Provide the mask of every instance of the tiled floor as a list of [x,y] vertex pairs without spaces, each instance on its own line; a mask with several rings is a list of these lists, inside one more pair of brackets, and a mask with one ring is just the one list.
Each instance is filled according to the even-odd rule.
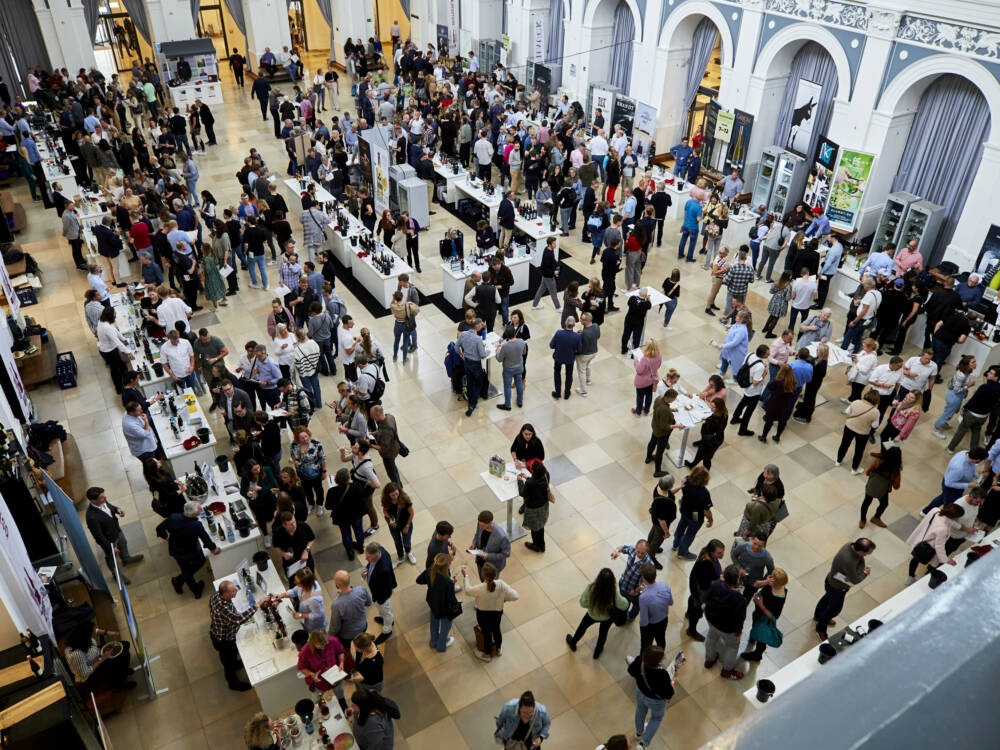
[[[530,688],[554,716],[548,749],[582,750],[630,728],[635,689],[622,658],[637,649],[638,626],[613,630],[601,660],[591,659],[595,628],[574,655],[562,640],[583,614],[577,602],[582,588],[604,564],[620,571],[623,561],[610,562],[612,548],[646,535],[653,468],[642,463],[649,422],[628,413],[633,400],[630,362],[616,355],[622,315],[608,316],[590,397],[552,401],[546,341],[559,321],[551,307],[526,314],[533,333],[524,410],[503,413],[487,402],[469,419],[451,394],[441,359],[455,328],[443,314],[428,305],[419,318],[420,351],[407,365],[393,364],[385,401],[413,453],[399,465],[417,509],[413,542],[419,557],[437,519],[453,522],[459,546],[469,544],[479,509],[504,510],[477,476],[493,453],[503,455],[522,422],[533,422],[546,446],[556,497],[548,528],[549,550],[541,557],[516,544],[504,575],[521,597],[506,609],[504,656],[487,665],[472,657],[472,606],[457,622],[456,644],[445,654],[432,653],[426,644],[428,613],[413,565],[402,565],[394,601],[399,628],[386,645],[386,691],[403,709],[395,746],[412,750],[486,748],[500,704]],[[84,456],[88,482],[101,484],[126,513],[129,542],[147,558],[131,571],[131,593],[146,645],[161,657],[154,667],[157,684],[170,690],[152,702],[129,699],[127,711],[107,721],[116,747],[150,750],[241,746],[242,724],[257,708],[255,696],[228,691],[208,638],[207,601],[176,596],[168,581],[175,567],[153,530],[156,522],[138,464],[126,451],[119,425],[122,412],[82,317],[83,275],[72,268],[68,247],[34,252],[46,273],[40,304],[26,311],[54,331],[61,350],[73,349],[80,367],[79,387],[65,392],[50,384],[32,392],[42,418],[62,420],[76,436]],[[838,399],[846,393],[841,372],[832,372],[822,390],[829,399],[809,426],[791,423],[780,445],[740,439],[731,429],[711,471],[716,527],[699,533],[696,547],[714,536],[729,542],[746,500],[745,491],[765,462],[780,465],[791,513],[768,544],[778,564],[790,573],[788,603],[779,624],[786,640],[740,683],[725,681],[701,668],[702,647],[683,636],[683,604],[675,605],[668,631],[669,648],[685,647],[691,657],[679,679],[679,692],[652,747],[679,750],[698,746],[752,711],[741,695],[755,677],[766,676],[815,644],[810,618],[832,556],[843,543],[857,536],[857,507],[863,495],[863,480],[831,465],[843,422]],[[915,523],[914,513],[936,489],[946,456],[925,418],[905,445],[903,489],[892,494],[888,529],[868,528],[879,547],[870,560],[874,575],[847,598],[844,619],[856,617],[902,588],[907,552],[902,540]],[[219,146],[199,158],[202,188],[209,188],[225,207],[238,199],[235,172],[248,148],[255,145],[281,174],[286,158],[248,94],[229,83],[225,106],[214,108]],[[678,368],[688,389],[701,389],[718,358],[706,342],[721,335],[720,324],[702,314],[707,275],[697,264],[681,265],[683,290],[671,333],[661,329],[655,313],[649,316],[648,331],[659,340],[665,365]],[[270,295],[249,289],[244,275],[241,294],[218,313],[213,329],[236,354],[248,338],[262,339]],[[314,520],[318,573],[328,582],[337,568],[347,568],[360,583],[358,565],[347,565],[337,535],[326,517]],[[453,217],[439,209],[421,242],[427,270],[416,282],[424,293],[441,291],[432,248]],[[667,243],[652,252],[643,279],[656,287],[675,265],[676,222],[669,222]],[[29,199],[25,242],[59,237],[61,224]],[[348,308],[384,345],[392,344],[390,317],[374,320],[348,295]],[[680,603],[687,597],[687,566],[666,557],[663,575]],[[329,409],[312,421],[329,454],[340,444]],[[574,256],[569,265],[589,276],[589,252],[574,234],[564,245]],[[764,313],[766,287],[756,285],[749,299],[759,320]],[[321,386],[332,397],[337,379],[324,378]],[[392,547],[384,530],[375,538]]]

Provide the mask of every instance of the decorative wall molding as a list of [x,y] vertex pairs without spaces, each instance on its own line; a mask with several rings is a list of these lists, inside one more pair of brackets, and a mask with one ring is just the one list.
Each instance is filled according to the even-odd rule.
[[909,42],[922,46],[978,57],[992,59],[1000,58],[1000,32],[993,30],[961,24],[954,24],[939,20],[916,16],[906,15],[902,19],[896,34],[896,40]]
[[867,7],[853,3],[843,2],[836,2],[832,0],[766,0],[766,8],[768,12],[821,23],[862,31],[868,31],[871,14]]

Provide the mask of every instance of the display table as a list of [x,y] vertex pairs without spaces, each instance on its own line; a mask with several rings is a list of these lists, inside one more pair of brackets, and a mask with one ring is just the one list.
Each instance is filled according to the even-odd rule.
[[[290,734],[292,727],[297,727],[304,736],[298,746],[293,741],[286,747],[298,747],[304,750],[321,750],[324,746],[319,743],[320,725],[326,730],[330,739],[334,744],[325,747],[333,747],[337,750],[352,748],[357,748],[355,742],[351,724],[340,709],[335,698],[331,695],[332,701],[328,701],[328,707],[330,711],[330,718],[322,720],[318,706],[314,707],[313,721],[315,730],[313,735],[304,734],[301,719],[294,713],[294,708],[287,710],[279,717],[283,724],[283,736],[288,736],[290,741]],[[319,698],[319,694],[313,694],[309,697],[315,701]],[[287,746],[279,742],[278,746],[283,748]]]
[[45,137],[35,137],[36,145],[42,160],[43,170],[50,195],[54,194],[53,183],[59,182],[65,195],[75,195],[79,190],[76,174],[69,159],[78,157],[69,157],[60,161],[57,154],[50,149]]
[[515,219],[515,235],[522,234],[527,238],[527,244],[532,265],[536,267],[540,266],[542,254],[548,238],[556,237],[555,252],[558,260],[558,255],[560,232],[549,228],[551,225],[548,217],[537,219],[525,219],[516,214]]
[[[858,270],[854,268],[853,260],[848,257],[832,277],[828,288],[827,305],[832,303],[846,309],[850,301],[841,295],[852,295],[860,283],[860,275]],[[843,332],[842,327],[837,337]]]
[[503,476],[499,477],[487,471],[483,471],[480,475],[484,482],[491,490],[500,502],[506,505],[506,531],[508,538],[511,542],[524,537],[527,533],[513,517],[513,501],[520,497],[518,486],[518,479],[526,479],[531,473],[524,469],[517,469],[513,462],[507,461],[505,465],[505,471]]
[[387,310],[390,306],[393,293],[399,289],[399,275],[404,274],[414,274],[414,269],[379,241],[378,246],[384,252],[392,255],[395,260],[393,267],[389,274],[384,274],[373,266],[369,256],[361,257],[354,253],[351,258],[351,269],[354,276]]
[[[209,555],[208,558],[214,574],[237,570],[240,565],[250,561],[255,553],[264,549],[262,534],[247,500],[239,492],[239,481],[231,465],[225,473],[219,474],[214,467],[209,466],[209,495],[203,502],[203,509],[214,502],[221,502],[226,505],[225,515],[234,528],[234,541],[230,542],[216,534],[212,535],[205,512],[201,516],[200,521],[221,552],[217,555]],[[252,522],[248,536],[242,538],[235,529],[235,513],[248,514]]]
[[[315,195],[317,200],[323,203],[333,203],[336,198],[319,183],[314,181],[311,177],[307,179],[309,186],[315,185]],[[299,180],[291,178],[284,180],[284,184],[292,191],[295,196],[301,198],[303,192],[300,185]]]
[[757,222],[759,216],[749,211],[746,215],[736,215],[730,212],[729,223],[722,235],[722,245],[731,248],[734,252],[742,245],[749,245],[749,234],[750,230]]
[[[926,574],[914,583],[851,623],[850,628],[867,632],[868,620],[877,619],[885,623],[900,615],[916,602],[933,592],[929,585],[930,576]],[[816,638],[816,644],[805,653],[778,671],[768,676],[775,686],[774,700],[779,698],[797,684],[822,667],[818,661],[820,641]],[[969,551],[968,547],[953,556],[957,563],[955,566],[945,565],[941,567],[949,579],[943,586],[951,585],[951,580],[962,573],[965,569]],[[982,538],[977,544],[1000,546],[1000,528]],[[745,698],[755,709],[765,705],[756,699],[756,686],[744,691]]]
[[665,192],[671,197],[671,203],[667,214],[669,218],[676,219],[683,219],[684,215],[684,207],[690,196],[691,183],[685,182],[683,188],[679,189],[673,184],[665,184]]
[[50,381],[55,377],[58,352],[51,330],[48,335],[48,341],[42,342],[40,335],[31,335],[30,340],[31,345],[37,347],[37,351],[15,359],[22,382],[27,390],[32,390],[36,385]]
[[[486,264],[475,264],[466,259],[460,271],[452,270],[450,262],[441,262],[443,293],[445,298],[455,309],[462,309],[464,305],[465,283],[467,278],[474,272],[485,273],[490,267]],[[529,264],[530,260],[528,256],[506,258],[505,263],[512,273],[514,282],[510,290],[512,294],[527,290],[529,283]]]
[[343,213],[348,217],[347,235],[342,236],[339,230],[340,226],[339,220],[335,220],[334,224],[325,228],[326,241],[325,249],[331,252],[346,269],[350,269],[352,265],[352,258],[356,255],[357,247],[351,245],[351,238],[360,236],[368,231],[360,220],[345,209]]
[[[185,387],[180,396],[173,397],[178,409],[178,416],[182,418],[179,437],[175,438],[170,427],[170,416],[167,399],[150,407],[150,415],[167,459],[175,476],[179,476],[187,472],[194,473],[195,464],[214,464],[216,440],[192,389]],[[183,442],[196,434],[196,429],[202,427],[209,428],[209,440],[189,450],[183,446]]]
[[[291,616],[291,605],[284,600],[278,609],[289,637],[289,641],[283,649],[275,646],[274,631],[267,628],[264,615],[259,611],[239,628],[236,640],[238,650],[249,681],[256,693],[264,712],[274,716],[286,710],[289,704],[310,696],[309,690],[297,670],[298,652],[290,642],[291,634],[302,628],[300,622]],[[264,592],[258,588],[253,597],[258,600],[265,594],[280,594],[287,590],[272,561],[268,559],[267,568],[261,574],[264,581]],[[239,590],[232,604],[240,611],[249,606],[244,585],[239,579],[236,572],[213,581],[216,591],[224,580],[235,583]],[[255,576],[259,572],[256,566],[250,566],[250,575]]]
[[455,186],[458,181],[464,181],[469,172],[465,168],[460,166],[459,170],[456,174],[450,166],[445,165],[435,158],[433,162],[435,173],[445,182],[445,190],[444,199],[446,203],[453,204],[458,200],[458,195]]
[[463,181],[456,181],[453,186],[461,193],[484,206],[489,214],[488,220],[491,227],[497,228],[498,218],[498,209],[502,199],[502,189],[498,186],[493,195],[489,196],[482,190],[482,182],[467,175],[467,179]]

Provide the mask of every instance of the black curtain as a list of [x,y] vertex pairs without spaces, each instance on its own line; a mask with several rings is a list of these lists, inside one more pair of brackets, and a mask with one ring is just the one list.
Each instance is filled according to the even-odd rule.
[[0,75],[7,84],[12,96],[20,95],[28,100],[26,76],[29,71],[40,64],[44,70],[50,70],[50,63],[33,5],[31,0],[1,0],[0,5],[0,70]]

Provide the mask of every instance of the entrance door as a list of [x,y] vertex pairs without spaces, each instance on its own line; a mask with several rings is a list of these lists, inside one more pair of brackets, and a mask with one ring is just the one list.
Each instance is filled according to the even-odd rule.
[[220,62],[228,58],[230,51],[227,32],[221,7],[217,4],[200,5],[200,11],[198,15],[197,32],[198,36],[211,38]]
[[300,54],[309,49],[303,4],[303,0],[291,0],[288,10],[289,24],[289,28],[293,45],[299,50]]

